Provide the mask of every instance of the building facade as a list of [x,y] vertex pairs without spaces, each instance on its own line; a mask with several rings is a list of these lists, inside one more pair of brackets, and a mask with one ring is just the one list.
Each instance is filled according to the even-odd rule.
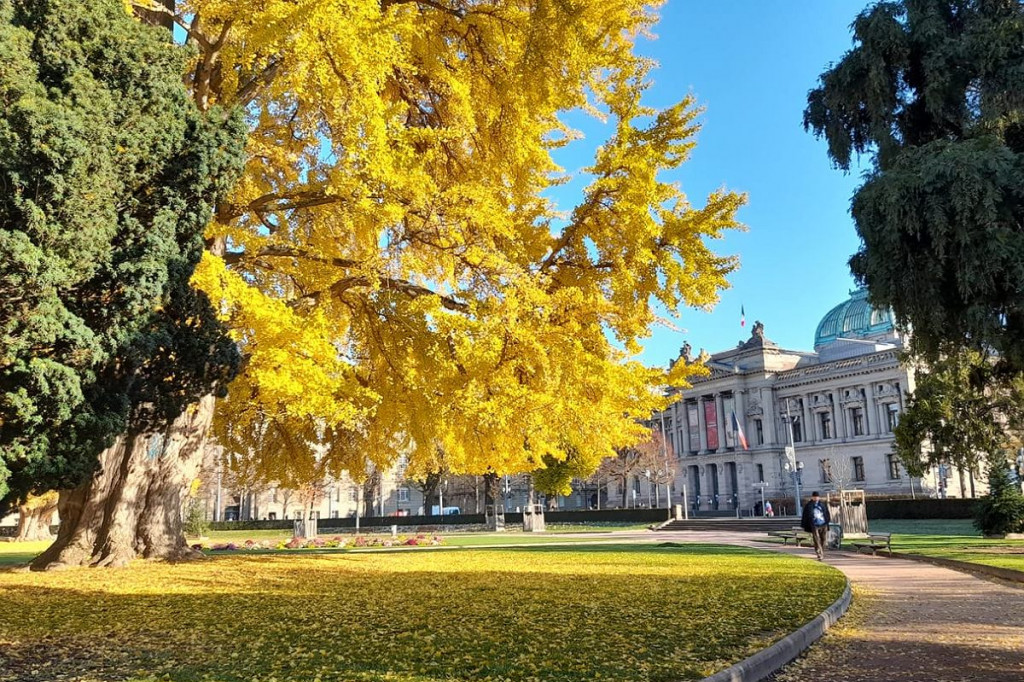
[[[483,476],[455,475],[443,477],[439,485],[440,497],[436,492],[428,506],[425,501],[423,491],[417,483],[403,477],[403,465],[370,476],[361,484],[345,474],[336,479],[329,479],[298,489],[272,485],[246,488],[235,485],[225,477],[213,472],[204,476],[197,498],[205,519],[211,521],[262,520],[288,520],[308,517],[311,513],[318,519],[365,517],[398,517],[422,515],[437,515],[442,504],[446,515],[462,513],[483,513],[486,505],[484,480]],[[530,486],[528,476],[504,476],[498,479],[498,491],[507,510],[517,511],[527,504]]]
[[[923,478],[910,478],[893,453],[893,431],[905,406],[906,395],[914,390],[914,372],[898,361],[903,342],[888,312],[872,309],[862,288],[828,312],[817,326],[813,351],[786,350],[769,340],[760,321],[754,324],[750,338],[731,349],[704,358],[710,375],[695,378],[667,411],[653,415],[650,426],[663,431],[669,447],[676,454],[677,472],[673,503],[682,503],[684,496],[691,510],[760,510],[761,497],[776,501],[776,510],[792,513],[798,484],[805,499],[811,490],[859,489],[869,496],[965,496],[958,488],[953,471],[931,472]],[[687,345],[675,362],[695,362]]]

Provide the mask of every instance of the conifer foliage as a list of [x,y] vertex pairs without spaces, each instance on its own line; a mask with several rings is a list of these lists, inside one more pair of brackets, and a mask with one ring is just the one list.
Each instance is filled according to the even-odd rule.
[[997,351],[1006,366],[1024,369],[1024,165],[1024,4],[1016,0],[903,0],[877,3],[853,21],[854,47],[822,75],[819,86],[809,93],[804,125],[827,140],[829,156],[838,167],[849,171],[856,155],[867,155],[872,162],[866,180],[853,197],[852,212],[863,246],[850,262],[854,275],[867,285],[874,305],[892,308],[899,323],[913,329],[912,346],[928,358],[938,358],[946,342]]
[[156,29],[143,26],[116,0],[82,3],[59,0],[0,0],[0,512],[33,491],[74,488],[97,469],[97,455],[121,433],[156,431],[217,384],[225,384],[237,368],[238,354],[205,297],[187,283],[204,249],[202,233],[215,201],[238,175],[244,140],[241,120],[215,112],[203,117],[189,99],[180,79],[187,55]]
[[1012,477],[1006,459],[992,462],[989,473],[989,493],[981,499],[976,508],[974,524],[976,528],[986,534],[1024,533],[1024,500],[1019,481]]

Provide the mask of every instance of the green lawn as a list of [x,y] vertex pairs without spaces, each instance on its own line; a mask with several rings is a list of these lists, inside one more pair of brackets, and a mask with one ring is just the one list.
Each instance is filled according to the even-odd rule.
[[0,568],[7,566],[14,566],[26,563],[39,554],[49,546],[50,542],[22,542],[18,543],[10,542],[0,542]]
[[[291,530],[279,529],[277,530],[210,530],[207,535],[212,543],[244,542],[248,540],[287,540],[293,536]],[[651,523],[549,523],[547,531],[559,534],[569,534],[569,532],[613,532],[625,530],[647,530]],[[500,534],[488,534],[488,532],[452,532],[444,530],[443,526],[438,525],[437,534],[443,536],[445,540],[467,537],[496,536],[500,538],[539,538],[545,536],[523,532],[521,526],[512,526]],[[355,536],[355,528],[329,528],[321,528],[321,536]],[[390,527],[375,527],[359,528],[359,535],[374,536],[391,536]]]
[[9,678],[27,682],[65,678],[97,680],[245,681],[386,680],[393,682],[432,682],[451,679],[573,682],[595,680],[680,680],[700,678],[745,657],[807,622],[841,594],[843,575],[825,565],[781,554],[709,545],[596,545],[567,547],[543,546],[512,549],[448,549],[383,553],[229,555],[176,565],[140,562],[125,570],[78,569],[48,574],[0,571],[0,645]]
[[969,520],[875,520],[868,523],[872,531],[893,533],[891,544],[895,552],[937,557],[1024,571],[1024,540],[995,540],[983,538]]
[[[648,528],[649,524],[596,525],[578,524],[549,524],[547,533],[525,533],[520,529],[512,528],[503,533],[464,532],[448,533],[441,528],[436,532],[444,537],[446,545],[513,544],[576,541],[563,538],[551,538],[550,534],[608,533],[622,531],[642,531]],[[206,536],[210,543],[243,542],[248,539],[257,540],[288,540],[293,535],[289,530],[249,530],[209,531]],[[349,537],[356,534],[354,529],[339,530],[329,528],[321,530],[320,536],[327,537],[338,535]],[[362,528],[360,534],[370,536],[391,536],[388,528]]]
[[610,532],[647,530],[656,523],[650,523],[628,523],[616,524],[608,523],[598,524],[576,523],[548,523],[546,526],[548,532],[563,533],[601,533]]

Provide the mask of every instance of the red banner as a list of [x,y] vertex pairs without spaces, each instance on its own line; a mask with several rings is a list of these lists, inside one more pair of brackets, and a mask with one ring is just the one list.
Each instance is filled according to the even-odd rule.
[[718,426],[715,400],[704,402],[704,408],[706,428],[707,446],[709,450],[717,450],[719,446]]

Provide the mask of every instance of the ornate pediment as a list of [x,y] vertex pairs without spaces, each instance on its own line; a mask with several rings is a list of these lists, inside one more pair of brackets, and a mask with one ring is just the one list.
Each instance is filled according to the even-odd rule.
[[828,392],[814,393],[810,398],[810,408],[815,411],[823,411],[831,409],[833,406],[832,397]]
[[894,402],[899,400],[900,394],[899,384],[894,382],[882,382],[874,385],[874,395],[881,402]]
[[865,405],[865,398],[860,388],[847,388],[842,390],[841,395],[841,403],[846,407],[859,407],[863,408]]
[[788,413],[794,416],[799,416],[802,411],[802,404],[800,400],[796,398],[786,398],[779,401],[779,414],[780,418],[785,416]]
[[751,417],[762,416],[764,411],[758,399],[756,398],[750,398],[747,405],[746,412],[746,416]]

